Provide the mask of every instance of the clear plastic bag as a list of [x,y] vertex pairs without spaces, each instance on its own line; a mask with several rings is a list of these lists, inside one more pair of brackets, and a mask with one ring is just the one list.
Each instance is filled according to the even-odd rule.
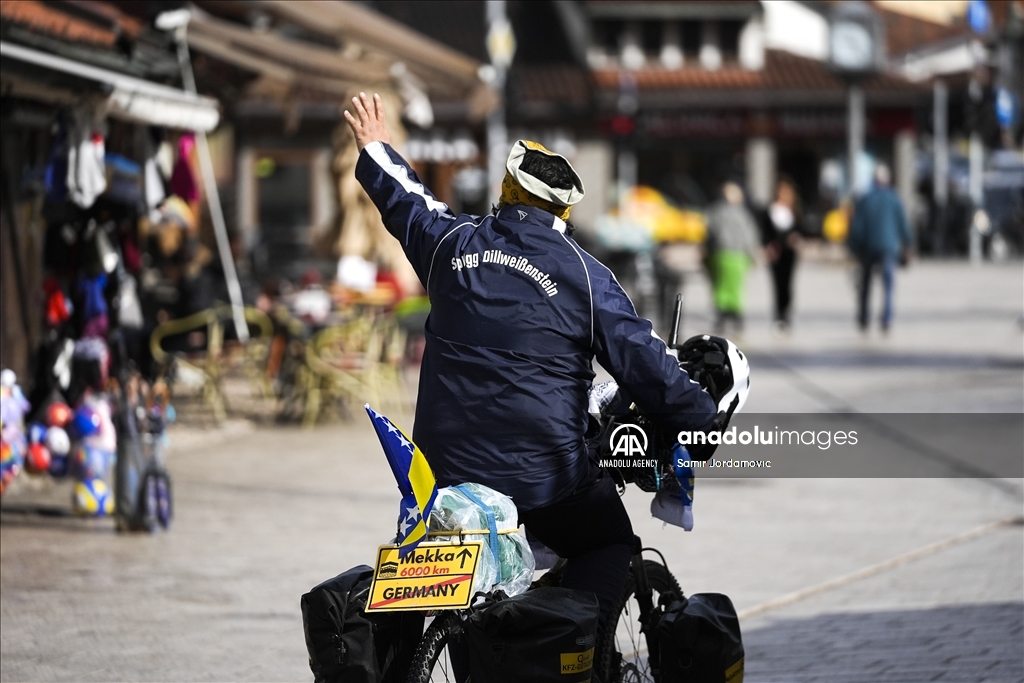
[[[463,534],[464,541],[482,541],[483,545],[472,593],[501,590],[510,596],[525,593],[533,579],[535,561],[525,535],[518,530],[518,512],[511,498],[480,484],[468,483],[461,485],[493,511],[497,532],[497,557],[491,552],[489,533]],[[429,525],[431,532],[488,530],[487,512],[456,486],[439,489],[430,516]],[[441,536],[432,540],[441,540],[449,537]],[[454,533],[452,539],[459,537]]]

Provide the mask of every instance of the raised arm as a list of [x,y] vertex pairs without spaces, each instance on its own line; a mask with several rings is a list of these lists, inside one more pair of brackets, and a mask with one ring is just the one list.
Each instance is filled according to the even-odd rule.
[[438,200],[423,184],[411,167],[390,145],[385,123],[385,113],[381,98],[375,94],[372,99],[361,93],[352,99],[355,115],[345,110],[344,115],[355,136],[360,153],[355,170],[355,176],[380,212],[385,226],[392,235],[397,237],[425,288],[431,259],[438,243],[451,228],[454,220],[446,204]]

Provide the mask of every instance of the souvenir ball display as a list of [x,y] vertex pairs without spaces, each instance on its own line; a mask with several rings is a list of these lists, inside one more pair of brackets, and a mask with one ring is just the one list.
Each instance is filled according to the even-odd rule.
[[25,462],[25,468],[29,473],[36,474],[42,474],[48,472],[51,462],[51,455],[47,448],[41,443],[33,443],[28,447]]
[[67,433],[62,427],[56,426],[47,428],[44,442],[52,456],[66,456],[70,450],[70,440]]
[[94,478],[89,478],[80,481],[75,484],[73,495],[73,508],[76,514],[83,516],[105,516],[111,514],[114,509],[114,502],[112,492],[102,479]]
[[73,412],[69,406],[65,403],[59,401],[50,404],[47,409],[47,422],[50,426],[63,428],[69,423],[73,416]]

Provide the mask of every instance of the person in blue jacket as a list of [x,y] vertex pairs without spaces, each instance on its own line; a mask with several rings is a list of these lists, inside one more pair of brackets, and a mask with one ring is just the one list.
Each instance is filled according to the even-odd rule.
[[630,521],[612,480],[589,457],[585,437],[588,421],[588,390],[595,377],[591,362],[596,358],[635,403],[674,434],[680,430],[709,431],[718,411],[712,398],[682,370],[647,320],[641,319],[610,271],[574,242],[567,223],[571,207],[585,195],[581,180],[566,160],[537,143],[521,140],[512,145],[497,211],[490,216],[455,215],[426,188],[403,158],[390,146],[379,96],[353,98],[355,114],[344,112],[360,150],[355,176],[379,210],[389,232],[400,241],[431,301],[413,437],[429,461],[439,485],[478,482],[511,496],[529,533],[567,560],[562,585],[596,593],[603,623],[624,588],[634,544]]
[[870,288],[873,272],[880,269],[884,290],[883,306],[880,323],[883,332],[888,332],[893,318],[893,294],[895,271],[898,261],[906,257],[912,241],[904,208],[896,192],[890,187],[891,175],[888,166],[878,163],[874,175],[875,187],[856,203],[848,240],[848,247],[861,265],[857,323],[862,332],[867,330],[869,323]]

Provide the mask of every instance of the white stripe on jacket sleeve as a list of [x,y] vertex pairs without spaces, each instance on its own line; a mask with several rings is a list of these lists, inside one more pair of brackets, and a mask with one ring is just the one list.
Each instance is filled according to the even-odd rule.
[[368,154],[381,168],[384,172],[400,184],[407,192],[418,195],[423,198],[428,209],[444,214],[448,214],[449,206],[433,197],[427,192],[422,184],[413,181],[410,177],[406,167],[395,163],[388,154],[382,142],[376,141],[368,144],[364,147]]

